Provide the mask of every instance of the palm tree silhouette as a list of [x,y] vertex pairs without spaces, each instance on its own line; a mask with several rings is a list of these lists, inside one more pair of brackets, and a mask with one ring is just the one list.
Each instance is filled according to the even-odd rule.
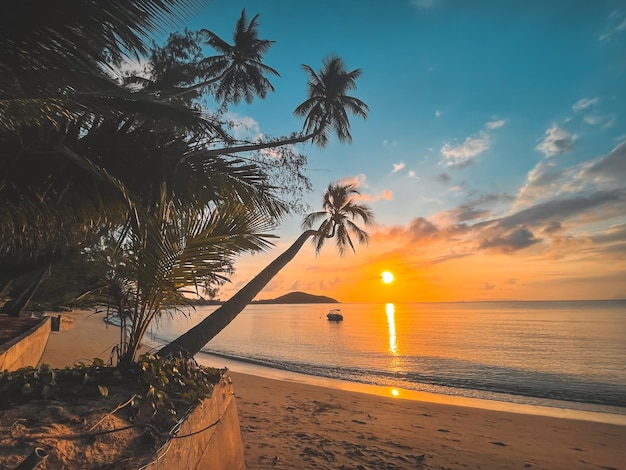
[[[374,215],[370,208],[358,202],[356,198],[359,193],[355,185],[349,184],[330,184],[323,196],[323,210],[308,215],[304,220],[302,225],[305,230],[294,243],[226,302],[200,323],[162,348],[158,354],[162,356],[182,350],[194,356],[205,345],[237,317],[236,316],[243,310],[277,273],[292,260],[308,239],[312,238],[317,254],[326,240],[336,236],[336,244],[340,255],[344,255],[349,249],[356,251],[349,233],[353,233],[359,243],[368,243],[369,235],[352,220],[359,220],[366,226],[371,226],[374,222]],[[312,229],[313,223],[323,220],[317,229]]]
[[349,113],[366,119],[369,109],[367,104],[357,98],[347,95],[348,91],[356,88],[356,79],[361,75],[361,70],[357,69],[350,71],[346,70],[343,60],[336,56],[332,56],[324,60],[322,69],[317,73],[308,65],[302,65],[303,69],[309,74],[308,83],[307,99],[293,111],[296,116],[305,116],[305,122],[301,133],[290,138],[237,146],[206,150],[202,155],[219,155],[273,148],[279,145],[291,145],[305,142],[309,140],[320,147],[325,147],[328,143],[330,134],[333,130],[341,142],[351,142]]
[[366,118],[369,107],[359,99],[346,95],[347,91],[356,89],[356,80],[362,71],[358,69],[348,72],[343,61],[338,57],[332,56],[325,59],[322,70],[317,75],[309,65],[302,65],[303,69],[309,74],[308,87],[308,99],[295,109],[294,114],[298,116],[306,116],[303,130],[312,134],[313,142],[321,147],[327,146],[330,131],[334,130],[340,141],[351,142],[350,127],[347,112]]

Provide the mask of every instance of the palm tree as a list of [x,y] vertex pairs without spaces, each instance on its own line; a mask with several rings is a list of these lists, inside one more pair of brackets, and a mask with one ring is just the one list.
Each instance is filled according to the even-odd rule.
[[347,95],[348,91],[356,88],[356,79],[361,75],[361,70],[346,71],[344,62],[338,57],[332,56],[324,60],[322,69],[317,73],[308,65],[302,65],[303,69],[309,74],[307,99],[293,111],[296,116],[305,116],[305,121],[302,132],[291,137],[250,144],[203,150],[201,155],[220,155],[254,151],[286,145],[292,145],[305,142],[310,140],[320,147],[325,147],[328,143],[330,132],[334,131],[341,142],[351,142],[350,125],[348,113],[354,114],[366,119],[369,109],[367,104],[357,98]]
[[132,230],[117,254],[104,260],[103,264],[109,268],[101,278],[96,278],[89,291],[78,297],[83,301],[109,306],[121,320],[120,364],[127,365],[133,362],[144,335],[151,323],[161,315],[180,311],[189,301],[185,293],[197,293],[198,282],[217,282],[229,273],[234,258],[243,252],[258,251],[268,247],[267,237],[262,231],[268,228],[266,218],[261,214],[252,212],[242,204],[227,203],[210,213],[207,217],[199,218],[194,214],[185,214],[186,208],[169,205],[152,217],[144,217],[142,230]]
[[[161,349],[158,354],[162,356],[182,350],[194,356],[206,344],[228,325],[254,298],[278,272],[292,260],[307,240],[311,237],[318,254],[326,239],[336,237],[336,243],[340,255],[344,255],[348,249],[355,250],[350,234],[354,234],[359,243],[368,243],[369,234],[356,224],[353,220],[360,220],[366,227],[374,224],[374,216],[371,208],[357,202],[358,190],[353,184],[329,184],[322,201],[323,210],[309,215],[305,218],[302,225],[305,230],[294,243],[226,302],[200,323]],[[320,219],[324,219],[316,230],[311,228]]]
[[262,63],[263,56],[276,41],[258,39],[258,13],[248,24],[244,8],[236,25],[233,35],[233,45],[230,44],[211,31],[203,28],[200,32],[206,39],[205,43],[221,54],[199,60],[199,67],[203,70],[203,74],[208,78],[199,83],[170,95],[170,97],[178,97],[197,90],[218,83],[213,93],[218,102],[238,104],[242,98],[248,103],[252,102],[255,96],[264,99],[269,91],[273,92],[274,88],[270,81],[266,78],[265,74],[281,76],[276,70]]
[[48,121],[55,123],[58,118],[70,115],[77,116],[112,113],[119,116],[119,112],[138,112],[143,105],[171,121],[185,117],[188,124],[194,114],[171,103],[158,102],[142,93],[136,94],[123,89],[111,78],[111,74],[124,58],[137,56],[146,52],[149,34],[175,17],[179,18],[207,0],[122,0],[114,2],[95,2],[88,0],[76,0],[70,3],[54,0],[34,3],[15,0],[8,0],[3,5],[5,13],[0,19],[0,130],[16,130],[23,124],[36,124]]
[[360,117],[367,118],[368,107],[364,102],[352,96],[348,96],[346,92],[356,88],[356,79],[361,75],[361,69],[356,69],[349,72],[345,69],[345,64],[339,57],[331,56],[324,60],[324,65],[319,74],[315,73],[311,67],[303,65],[303,69],[309,74],[308,87],[308,99],[295,109],[294,114],[298,116],[306,116],[303,131],[313,133],[313,142],[321,147],[327,146],[329,131],[334,130],[340,141],[351,142],[350,126],[346,110]]

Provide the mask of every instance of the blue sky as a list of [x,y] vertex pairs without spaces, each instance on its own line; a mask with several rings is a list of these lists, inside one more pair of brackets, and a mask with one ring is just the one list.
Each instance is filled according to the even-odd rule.
[[[318,258],[308,249],[269,285],[260,298],[274,297],[295,289],[334,295],[345,301],[527,299],[558,298],[626,298],[626,8],[626,1],[577,1],[345,0],[306,2],[284,0],[214,0],[187,24],[190,29],[207,28],[228,41],[243,7],[250,18],[259,12],[259,37],[276,41],[264,61],[282,74],[271,81],[277,90],[263,101],[233,109],[237,117],[252,124],[255,132],[276,136],[300,130],[302,122],[292,116],[293,109],[305,99],[306,76],[299,65],[306,64],[318,71],[325,56],[339,54],[349,69],[362,68],[355,95],[371,107],[368,120],[352,119],[353,144],[339,144],[335,139],[323,150],[307,145],[298,148],[309,157],[309,173],[316,190],[306,198],[315,210],[325,185],[334,180],[356,181],[365,201],[374,209],[378,222],[369,246],[342,260],[331,249]],[[224,289],[224,299],[289,244],[299,234],[299,215],[288,219],[276,232],[282,237],[272,252],[243,259],[232,284]],[[377,269],[395,270],[397,282],[385,292],[367,286]]]

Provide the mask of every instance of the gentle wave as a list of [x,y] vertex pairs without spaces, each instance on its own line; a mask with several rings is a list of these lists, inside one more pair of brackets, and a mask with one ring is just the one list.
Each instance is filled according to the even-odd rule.
[[[459,304],[342,304],[343,324],[328,323],[325,318],[329,305],[250,305],[201,352],[225,359],[311,376],[393,388],[515,403],[626,415],[626,301],[613,302],[514,302]],[[167,343],[211,313],[214,308],[200,308],[187,318],[162,321],[158,330],[149,334],[160,343]]]
[[[302,374],[370,385],[401,388],[408,390],[507,402],[520,404],[535,405],[626,415],[626,391],[615,391],[614,385],[597,383],[593,384],[593,390],[589,390],[589,384],[562,377],[543,378],[533,377],[531,382],[525,382],[526,386],[521,386],[519,381],[512,382],[508,381],[502,382],[496,379],[489,381],[481,381],[448,377],[444,380],[438,377],[428,376],[415,373],[400,373],[390,374],[380,371],[351,368],[333,367],[229,354],[209,349],[203,349],[202,353],[213,357]],[[562,389],[563,383],[568,383],[567,391]],[[504,386],[513,383],[516,387]],[[506,376],[511,373],[502,373]]]

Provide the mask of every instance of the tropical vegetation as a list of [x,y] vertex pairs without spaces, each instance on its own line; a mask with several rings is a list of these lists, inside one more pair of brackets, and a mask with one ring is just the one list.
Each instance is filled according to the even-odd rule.
[[[162,47],[151,41],[153,33],[172,18],[182,17],[204,2],[197,0],[122,0],[114,2],[37,2],[37,15],[32,13],[32,2],[10,1],[0,22],[0,300],[6,300],[2,311],[15,316],[39,293],[77,299],[85,305],[107,305],[121,321],[120,363],[128,365],[134,361],[142,337],[151,321],[173,306],[184,306],[191,292],[210,295],[229,277],[239,254],[270,248],[273,230],[288,212],[301,208],[301,195],[311,187],[304,173],[306,159],[292,145],[307,142],[324,147],[333,131],[341,141],[351,141],[349,115],[367,117],[368,105],[346,93],[355,88],[361,70],[348,71],[340,57],[327,57],[319,73],[304,65],[308,78],[308,97],[293,113],[304,118],[303,129],[286,136],[247,140],[235,137],[234,124],[225,117],[229,105],[267,97],[274,89],[268,77],[279,73],[261,61],[273,42],[258,38],[258,15],[249,21],[244,10],[236,23],[232,45],[208,30],[171,34]],[[338,220],[309,233],[316,241],[337,234],[339,243],[354,248]],[[144,69],[121,74],[124,61],[144,60]],[[361,242],[367,235],[347,224]],[[371,213],[364,209],[358,215],[366,222]],[[210,47],[217,55],[205,56],[204,47]],[[264,150],[273,149],[271,159]]]
[[[311,239],[318,254],[327,239],[335,238],[337,248],[340,255],[344,255],[349,249],[356,251],[350,234],[354,235],[359,243],[367,243],[370,235],[354,221],[359,221],[365,226],[371,226],[374,222],[374,215],[370,208],[358,202],[359,192],[353,184],[345,184],[331,183],[323,195],[322,210],[307,215],[301,225],[305,230],[291,246],[251,280],[246,285],[201,322],[160,350],[158,355],[165,355],[183,350],[187,354],[194,355],[200,351],[202,347],[233,321],[236,317],[272,279],[283,268],[295,257],[307,240]],[[320,225],[314,230],[315,224],[321,221]]]

